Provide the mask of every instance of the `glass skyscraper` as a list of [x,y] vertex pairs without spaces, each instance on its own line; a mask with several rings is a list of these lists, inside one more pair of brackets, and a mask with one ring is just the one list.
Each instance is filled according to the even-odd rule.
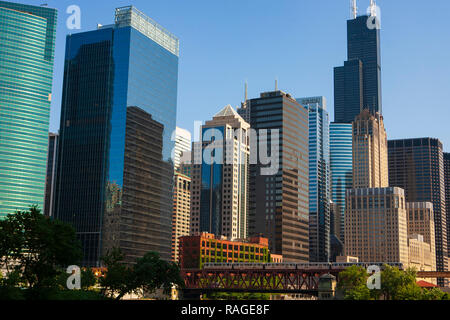
[[364,109],[368,109],[373,112],[382,112],[381,83],[381,64],[380,41],[380,30],[376,28],[368,28],[368,21],[371,17],[364,15],[347,21],[347,36],[348,58],[343,67],[335,67],[334,72],[335,102],[335,122],[346,123],[352,122],[359,113]]
[[332,200],[335,207],[335,214],[340,222],[335,224],[341,227],[335,230],[336,235],[343,244],[344,240],[344,220],[346,196],[346,190],[353,188],[353,173],[352,124],[342,123],[330,123],[330,161],[332,181]]
[[27,210],[32,205],[38,205],[42,210],[44,201],[48,142],[49,116],[51,99],[57,10],[48,8],[0,1],[0,218],[13,213],[17,210]]
[[100,265],[100,256],[113,247],[118,247],[124,252],[126,261],[131,263],[149,251],[157,251],[166,261],[171,259],[171,229],[173,173],[173,163],[171,159],[174,143],[171,138],[176,126],[177,91],[179,40],[169,32],[134,7],[130,6],[116,9],[114,25],[101,26],[96,30],[67,36],[63,92],[55,201],[55,218],[73,224],[82,243],[84,252],[83,265],[90,266]]
[[205,232],[220,236],[224,236],[230,239],[246,239],[248,235],[248,193],[249,145],[249,125],[231,106],[227,106],[202,126],[202,141],[194,143],[192,185],[191,224],[191,234]]
[[328,262],[330,258],[330,203],[331,199],[330,170],[329,128],[329,116],[326,107],[326,101],[325,97],[314,97],[310,98],[302,98],[296,100],[308,110],[309,118],[309,236],[310,242],[309,246],[310,258],[310,262]]

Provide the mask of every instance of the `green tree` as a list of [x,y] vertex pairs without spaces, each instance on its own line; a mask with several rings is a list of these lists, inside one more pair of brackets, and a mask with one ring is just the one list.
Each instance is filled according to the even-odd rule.
[[180,288],[184,287],[184,282],[180,274],[180,269],[178,265],[172,262],[168,262],[161,259],[159,254],[155,252],[150,252],[138,259],[133,271],[137,288],[140,289],[149,294],[153,293],[158,289],[162,288],[165,294],[169,294],[174,285]]
[[421,299],[421,293],[422,289],[417,285],[416,280],[416,271],[413,269],[408,269],[405,271],[399,270],[398,268],[385,265],[383,270],[381,274],[381,293],[386,300],[416,300]]
[[2,265],[8,269],[8,275],[11,271],[9,266],[14,265],[14,269],[19,276],[21,285],[29,289],[33,296],[35,292],[37,298],[40,294],[39,291],[56,287],[57,283],[56,278],[60,269],[72,264],[77,264],[81,258],[81,246],[76,237],[74,229],[70,226],[59,221],[50,219],[42,215],[40,209],[36,206],[32,206],[29,211],[17,211],[15,214],[9,215],[0,224],[0,253]]
[[137,259],[136,264],[132,267],[123,262],[124,256],[119,249],[113,249],[102,258],[107,271],[105,277],[100,279],[100,283],[104,295],[120,300],[124,295],[132,293],[139,294],[143,292],[150,294],[155,292],[158,289],[162,288],[166,294],[169,293],[173,285],[182,287],[184,284],[180,274],[180,270],[177,264],[160,259],[159,253],[151,252],[147,253],[144,257]]
[[135,291],[135,282],[133,278],[133,273],[132,269],[128,267],[124,262],[123,264],[124,256],[120,250],[120,249],[114,248],[110,251],[108,251],[106,255],[102,257],[103,263],[107,270],[105,276],[99,280],[100,284],[102,288],[102,294],[108,297],[113,298],[120,299],[128,293]]
[[366,285],[368,277],[367,271],[363,267],[352,266],[339,274],[339,280],[337,288],[344,293],[344,298],[350,300],[363,300],[380,299],[380,297],[386,300],[448,300],[450,297],[449,295],[436,288],[431,290],[421,288],[416,281],[416,272],[414,269],[400,270],[398,268],[385,265],[381,274],[381,290],[369,290]]
[[357,266],[353,266],[343,271],[339,274],[339,281],[337,287],[338,290],[342,291],[344,295],[344,299],[349,300],[371,300],[373,297],[370,290],[368,289],[367,284],[368,275],[366,269]]
[[81,287],[83,290],[87,290],[93,287],[97,284],[97,279],[96,277],[90,268],[83,268],[81,271]]

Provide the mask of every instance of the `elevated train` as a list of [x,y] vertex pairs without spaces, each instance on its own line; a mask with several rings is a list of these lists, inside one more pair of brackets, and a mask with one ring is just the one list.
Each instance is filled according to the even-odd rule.
[[402,263],[203,263],[203,270],[340,270],[348,268],[352,266],[358,266],[362,267],[366,269],[370,266],[377,265],[382,271],[386,265],[396,267],[403,271],[404,267]]

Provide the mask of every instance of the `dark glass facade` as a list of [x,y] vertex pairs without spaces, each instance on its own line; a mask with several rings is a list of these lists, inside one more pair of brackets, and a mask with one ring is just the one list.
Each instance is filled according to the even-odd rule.
[[[171,156],[174,145],[171,139],[176,123],[178,56],[146,32],[151,29],[158,35],[164,34],[178,46],[178,40],[133,7],[116,9],[116,24],[93,31],[67,36],[64,79],[55,203],[55,217],[72,224],[82,242],[84,251],[83,265],[96,266],[100,263],[99,259],[111,243],[119,244],[129,263],[149,251],[158,251],[164,259],[169,260],[171,249],[171,226],[173,167]],[[135,28],[137,16],[142,23]]]
[[269,151],[271,143],[272,135],[271,130],[279,130],[280,138],[279,169],[276,174],[267,176],[261,174],[261,168],[267,167],[260,162],[250,165],[249,206],[249,236],[262,235],[269,239],[269,248],[272,253],[283,255],[283,262],[309,262],[309,195],[308,191],[309,183],[309,153],[308,111],[289,95],[281,91],[262,93],[260,98],[248,100],[238,112],[245,119],[250,123],[252,129],[256,130],[258,134],[265,129],[269,130],[267,139],[258,141],[258,144],[267,143]]
[[[434,209],[436,260],[437,271],[448,271],[447,234],[447,222],[445,196],[444,162],[443,153],[443,145],[438,139],[426,138],[416,139],[398,140],[388,141],[389,169],[389,185],[404,188],[407,202],[432,202]],[[440,280],[441,284],[444,280]]]
[[44,208],[44,215],[48,216],[52,216],[53,210],[54,183],[55,178],[57,150],[58,136],[57,134],[49,133],[48,148],[47,166],[46,183],[45,195]]
[[335,122],[342,123],[351,123],[359,113],[364,109],[368,109],[374,112],[382,112],[381,83],[381,64],[380,41],[380,30],[376,28],[369,29],[367,25],[368,16],[364,15],[352,20],[347,20],[347,40],[348,58],[343,67],[338,67],[334,69],[335,102]]
[[[203,161],[201,165],[201,180],[200,215],[200,230],[209,232],[216,235],[223,235],[224,233],[222,229],[222,209],[223,205],[222,201],[223,197],[223,164],[215,162],[209,163]],[[222,159],[224,155],[223,149],[223,145],[216,145],[212,157]],[[205,147],[213,142],[207,138],[205,131],[212,129],[208,127],[209,128],[202,128],[202,132],[203,142]],[[224,127],[215,127],[214,129],[221,133],[224,137]]]
[[41,210],[44,206],[50,106],[51,101],[57,10],[50,8],[0,1],[0,219],[19,210],[28,210],[31,205],[38,205]]

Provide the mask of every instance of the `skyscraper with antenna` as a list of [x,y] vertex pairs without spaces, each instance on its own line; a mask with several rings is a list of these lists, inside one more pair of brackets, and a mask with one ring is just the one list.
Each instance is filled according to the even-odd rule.
[[335,122],[342,123],[351,123],[359,113],[364,109],[382,113],[381,74],[380,28],[372,27],[370,23],[372,18],[377,15],[377,8],[375,0],[371,0],[369,9],[367,14],[358,16],[358,9],[356,0],[351,0],[350,4],[351,12],[351,19],[347,21],[347,39],[348,57],[343,66],[334,68],[335,106]]

